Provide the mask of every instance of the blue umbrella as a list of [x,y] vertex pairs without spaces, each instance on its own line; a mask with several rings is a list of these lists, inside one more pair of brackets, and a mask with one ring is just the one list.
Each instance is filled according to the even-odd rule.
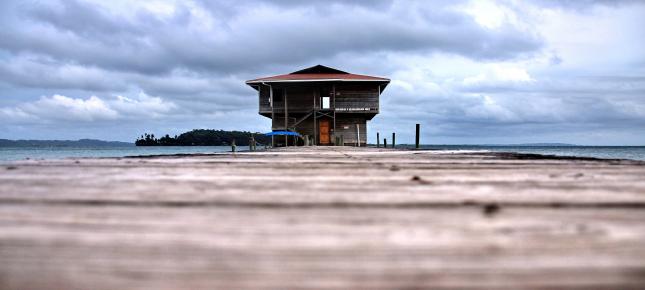
[[271,131],[273,132],[266,133],[265,136],[276,136],[280,135],[285,136],[283,135],[290,136],[301,136],[300,134],[296,132],[286,131]]

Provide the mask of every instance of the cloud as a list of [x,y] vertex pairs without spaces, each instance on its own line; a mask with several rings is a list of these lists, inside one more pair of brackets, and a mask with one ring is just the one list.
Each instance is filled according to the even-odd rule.
[[465,78],[463,81],[464,86],[469,87],[480,85],[503,84],[526,83],[535,81],[524,68],[494,65],[486,71],[475,76]]
[[476,59],[510,59],[533,53],[541,48],[542,43],[538,36],[510,25],[491,30],[481,26],[468,15],[453,9],[451,5],[434,6],[421,2],[398,2],[368,10],[365,5],[351,4],[323,5],[328,11],[322,13],[302,5],[248,5],[248,9],[238,10],[227,18],[212,18],[213,9],[205,10],[201,3],[189,2],[173,5],[170,13],[133,5],[134,12],[123,15],[120,10],[111,10],[101,6],[75,0],[71,0],[18,9],[15,13],[4,15],[13,29],[0,32],[0,46],[13,54],[25,54],[46,55],[59,61],[72,61],[79,64],[104,68],[110,70],[130,71],[147,74],[163,74],[179,68],[225,73],[282,64],[304,63],[311,59],[332,57],[340,53],[352,52],[356,54],[389,51],[406,51],[410,53],[446,52]]
[[118,113],[112,109],[102,100],[96,96],[92,96],[87,99],[75,99],[60,95],[54,95],[50,97],[42,97],[37,101],[30,103],[25,103],[13,108],[2,108],[0,110],[5,116],[10,117],[22,116],[27,120],[62,121],[84,121],[111,120],[118,117]]
[[69,89],[78,89],[96,91],[106,91],[123,90],[127,88],[127,84],[118,73],[108,71],[95,67],[82,66],[74,63],[58,61],[46,56],[42,57],[31,55],[21,55],[2,60],[0,57],[0,83],[4,83],[9,85],[26,88]]
[[598,6],[611,6],[615,7],[619,6],[637,4],[642,4],[641,0],[538,0],[534,2],[537,3],[535,4],[551,8],[567,9],[571,9],[575,10],[582,11],[588,10]]
[[405,1],[386,0],[372,1],[195,0],[115,1],[83,0],[26,2],[11,0],[0,1],[0,129],[0,138],[43,138],[56,135],[131,140],[143,132],[176,133],[194,128],[248,129],[261,131],[269,129],[269,120],[257,114],[257,93],[243,83],[247,79],[288,72],[319,63],[356,73],[389,77],[393,80],[381,97],[381,113],[370,122],[370,130],[398,131],[400,141],[412,140],[410,124],[422,123],[427,140],[440,143],[515,142],[530,142],[530,138],[577,143],[599,143],[598,135],[615,137],[611,142],[635,144],[645,143],[645,99],[645,44],[640,27],[645,26],[645,4],[641,1],[565,1],[541,0],[532,2],[475,0]]
[[44,96],[38,100],[33,102],[22,103],[13,107],[6,107],[0,108],[0,117],[8,122],[17,123],[43,122],[47,123],[60,121],[67,122],[84,122],[88,123],[106,121],[112,121],[122,119],[155,118],[159,117],[175,108],[174,104],[170,102],[165,102],[161,98],[148,96],[143,92],[135,99],[120,96],[107,100],[102,99],[96,96],[91,96],[87,99],[66,97],[62,95]]

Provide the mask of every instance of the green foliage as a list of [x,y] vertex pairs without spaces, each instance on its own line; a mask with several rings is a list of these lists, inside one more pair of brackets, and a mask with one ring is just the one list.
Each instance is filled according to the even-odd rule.
[[179,136],[171,137],[167,134],[159,139],[155,138],[153,134],[146,133],[137,139],[135,143],[138,146],[226,146],[231,144],[234,139],[237,146],[248,146],[250,137],[253,136],[258,144],[270,144],[271,138],[261,133],[254,133],[243,131],[232,131],[201,129],[194,129],[194,130],[180,134]]

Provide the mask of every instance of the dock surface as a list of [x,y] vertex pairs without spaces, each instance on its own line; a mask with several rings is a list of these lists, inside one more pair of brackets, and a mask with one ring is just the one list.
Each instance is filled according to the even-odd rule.
[[435,288],[444,289],[645,289],[645,164],[633,161],[544,158],[540,156],[481,152],[417,151],[342,147],[307,147],[231,154],[185,155],[132,158],[76,159],[53,161],[26,161],[0,167],[0,289],[419,289]]

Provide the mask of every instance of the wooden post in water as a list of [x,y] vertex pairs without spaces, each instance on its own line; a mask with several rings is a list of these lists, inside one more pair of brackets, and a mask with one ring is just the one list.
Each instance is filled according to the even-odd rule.
[[340,146],[344,146],[344,137],[341,133],[340,138],[340,144],[341,142]]
[[377,148],[381,147],[380,146],[380,139],[379,132],[377,132]]
[[392,136],[392,148],[396,147],[395,146],[395,134],[393,131]]
[[387,140],[385,137],[383,143],[384,144],[384,148],[387,148]]
[[[271,85],[267,85],[269,86],[269,92],[271,108],[271,131],[273,131],[275,126],[275,119],[274,104],[273,89]],[[275,142],[274,135],[271,135],[271,147],[275,147]],[[265,144],[265,148],[266,150],[266,146]]]
[[232,152],[236,152],[236,143],[234,138],[231,143],[232,151]]
[[416,124],[416,131],[415,144],[415,148],[418,149],[420,148],[420,124]]

